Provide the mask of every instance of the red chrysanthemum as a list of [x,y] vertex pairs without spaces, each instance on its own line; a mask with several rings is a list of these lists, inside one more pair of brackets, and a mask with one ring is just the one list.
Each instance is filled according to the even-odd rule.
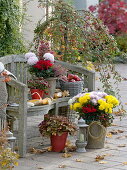
[[41,70],[46,70],[53,66],[53,65],[50,60],[39,60],[33,67],[38,69]]

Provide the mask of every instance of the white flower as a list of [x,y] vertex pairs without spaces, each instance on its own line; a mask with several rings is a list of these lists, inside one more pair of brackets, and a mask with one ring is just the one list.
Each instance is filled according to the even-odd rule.
[[96,99],[92,99],[91,101],[95,106],[97,104],[97,100]]
[[31,57],[27,60],[27,64],[32,65],[36,64],[38,62],[38,58],[36,57]]
[[46,60],[50,60],[53,64],[54,60],[54,55],[50,53],[45,53],[43,56],[43,58]]
[[74,103],[75,101],[75,99],[73,98],[71,99],[69,99],[68,104],[70,105]]
[[31,57],[36,57],[35,53],[29,52],[25,54],[25,59],[27,60]]
[[3,63],[1,61],[0,63],[0,73],[4,71],[5,68]]

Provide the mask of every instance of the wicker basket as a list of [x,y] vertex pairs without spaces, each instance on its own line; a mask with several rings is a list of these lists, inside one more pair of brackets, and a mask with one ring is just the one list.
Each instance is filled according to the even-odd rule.
[[72,97],[80,93],[82,93],[83,89],[83,81],[69,82],[67,82],[60,80],[60,87],[62,91],[67,90],[69,91],[71,97]]

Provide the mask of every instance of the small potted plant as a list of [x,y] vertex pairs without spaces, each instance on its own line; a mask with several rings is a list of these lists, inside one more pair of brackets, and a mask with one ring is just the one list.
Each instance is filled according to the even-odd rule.
[[49,88],[48,82],[46,81],[42,78],[35,78],[28,80],[27,84],[28,82],[28,88],[30,88],[32,99],[39,99],[43,98],[44,94],[47,93],[47,89]]
[[87,93],[79,94],[71,99],[69,100],[70,108],[78,113],[80,117],[81,117],[85,120],[88,125],[89,123],[88,132],[88,147],[91,148],[102,148],[104,147],[104,143],[106,132],[106,127],[110,126],[114,119],[112,113],[114,108],[118,105],[119,105],[119,101],[113,96],[103,92],[89,92],[91,93]]
[[65,148],[66,141],[68,134],[73,135],[76,131],[76,125],[75,125],[71,122],[69,121],[67,117],[59,116],[51,116],[47,114],[47,115],[44,116],[44,120],[39,124],[39,130],[42,136],[49,136],[51,141],[52,151],[56,152],[60,152],[61,151]]

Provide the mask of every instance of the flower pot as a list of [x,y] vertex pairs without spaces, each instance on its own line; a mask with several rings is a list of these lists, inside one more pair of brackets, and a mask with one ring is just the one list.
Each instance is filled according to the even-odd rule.
[[43,98],[44,94],[44,90],[36,89],[30,89],[32,99],[38,99]]
[[52,77],[50,78],[45,79],[48,83],[49,84],[49,88],[46,90],[47,92],[48,93],[43,96],[45,97],[53,97],[54,93],[55,93],[56,85],[56,78]]
[[62,91],[67,90],[68,90],[71,97],[75,96],[80,93],[82,93],[83,89],[83,81],[69,82],[67,82],[60,80],[60,87]]
[[57,152],[61,152],[65,147],[66,141],[68,134],[68,132],[64,132],[61,136],[57,135],[53,135],[50,137],[52,149],[52,151]]
[[86,148],[91,149],[97,149],[104,148],[104,145],[106,133],[106,129],[101,123],[97,121],[92,121],[94,122],[91,122],[88,128],[88,142]]

